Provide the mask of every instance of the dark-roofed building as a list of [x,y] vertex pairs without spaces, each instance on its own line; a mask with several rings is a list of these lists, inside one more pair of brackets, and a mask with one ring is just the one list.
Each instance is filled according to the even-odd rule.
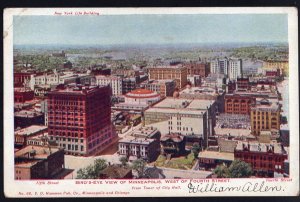
[[133,177],[132,173],[132,169],[125,167],[121,165],[110,165],[107,167],[99,173],[99,178],[102,179],[132,179]]
[[185,152],[185,146],[186,140],[185,136],[179,134],[171,133],[172,134],[167,134],[161,137],[161,140],[160,140],[163,154],[170,154],[173,156],[179,156],[184,154]]
[[33,125],[44,125],[44,114],[41,113],[34,110],[22,110],[14,113],[14,127],[16,128],[20,127],[21,128],[27,127]]
[[64,167],[64,150],[60,148],[56,147],[44,146],[28,146],[24,148],[15,152],[15,180],[42,179],[62,179],[71,173],[69,169],[66,170]]

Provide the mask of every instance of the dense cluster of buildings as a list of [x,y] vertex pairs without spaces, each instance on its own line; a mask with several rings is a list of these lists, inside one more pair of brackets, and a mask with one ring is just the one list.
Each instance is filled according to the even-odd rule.
[[[149,163],[155,162],[160,154],[172,158],[184,156],[191,152],[193,145],[197,144],[200,148],[197,163],[200,170],[212,171],[220,163],[229,164],[236,159],[240,159],[250,164],[256,176],[274,176],[274,173],[285,174],[289,172],[285,170],[289,145],[280,143],[282,119],[281,97],[276,85],[276,79],[288,70],[285,62],[264,62],[264,76],[244,77],[243,72],[243,60],[234,58],[218,58],[213,60],[197,61],[171,62],[167,65],[151,66],[138,70],[119,68],[112,70],[104,68],[77,70],[71,62],[64,63],[62,70],[15,72],[14,76],[15,162],[15,179],[61,179],[69,177],[72,171],[64,168],[64,155],[85,156],[100,155],[109,148],[117,147],[116,155],[125,157],[131,162],[137,159],[143,159]],[[99,174],[99,178],[132,178],[132,171],[117,165],[110,165]],[[66,53],[54,53],[53,57],[66,57]]]

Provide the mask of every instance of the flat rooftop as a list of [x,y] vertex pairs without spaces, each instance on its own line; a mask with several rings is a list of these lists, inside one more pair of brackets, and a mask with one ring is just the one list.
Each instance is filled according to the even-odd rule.
[[33,92],[33,90],[26,88],[19,88],[15,87],[14,90],[14,92]]
[[209,107],[215,102],[211,100],[207,100],[195,99],[196,100],[181,98],[174,98],[168,97],[154,105],[152,108],[159,108],[178,109],[182,109],[186,108],[187,109],[191,109],[206,110],[208,106]]
[[[180,90],[180,94],[200,94],[211,95],[215,95],[217,94],[215,88],[209,87],[192,87],[190,88],[186,88],[181,91]],[[219,91],[220,90],[224,91],[220,88],[218,88],[218,93]]]
[[221,160],[233,161],[234,159],[234,153],[223,152],[213,151],[209,151],[205,150],[205,151],[200,152],[198,156],[200,158],[212,159]]
[[245,137],[254,137],[251,134],[251,127],[246,129],[241,128],[243,129],[226,128],[221,128],[217,126],[217,127],[214,128],[215,132],[215,134],[219,136],[226,135],[230,134],[231,136],[238,137],[244,136]]
[[140,128],[139,128],[133,131],[130,135],[130,136],[139,137],[148,137],[157,133],[158,132],[157,128],[153,127],[142,127]]
[[69,85],[71,86],[67,86],[65,89],[53,90],[55,91],[51,91],[47,94],[67,94],[65,93],[70,94],[81,94],[83,95],[87,93],[91,93],[91,92],[95,91],[100,88],[104,88],[103,87],[95,86],[91,86],[75,85]]
[[31,152],[35,152],[34,159],[45,159],[50,155],[60,150],[60,148],[56,147],[43,146],[29,145],[31,146],[26,146],[26,147],[21,149],[16,152],[15,153],[15,158],[28,158],[27,155]]
[[42,113],[32,110],[22,110],[17,112],[16,113],[15,111],[14,116],[21,117],[32,118],[34,117],[43,115]]
[[126,143],[141,144],[147,145],[155,141],[155,139],[143,138],[139,138],[131,136],[127,136],[122,139],[118,141],[120,142],[118,143]]
[[211,105],[214,104],[215,101],[213,100],[195,100],[197,99],[194,100],[185,108],[190,109],[207,110],[205,109],[210,108]]
[[271,109],[276,110],[280,108],[279,104],[279,100],[277,99],[268,99],[256,98],[256,103],[255,107],[251,107],[251,108],[258,109]]
[[45,126],[35,125],[30,125],[32,126],[15,131],[15,135],[30,136],[28,135],[34,134],[38,132],[46,130],[49,127]]
[[243,151],[243,148],[249,146],[250,151],[255,152],[267,152],[272,148],[274,148],[274,153],[279,154],[287,154],[287,152],[284,148],[280,143],[267,143],[251,142],[239,141],[236,147],[236,151],[237,150]]
[[187,68],[181,65],[168,65],[166,66],[156,66],[150,67],[147,69],[183,69]]

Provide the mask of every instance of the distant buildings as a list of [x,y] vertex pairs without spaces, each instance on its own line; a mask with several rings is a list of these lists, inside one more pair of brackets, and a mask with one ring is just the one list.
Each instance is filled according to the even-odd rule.
[[69,61],[63,63],[63,68],[67,69],[71,69],[73,66],[73,64]]
[[165,97],[172,96],[174,91],[175,91],[176,85],[176,84],[175,80],[168,79],[164,80],[151,80],[142,85],[147,89],[153,91],[154,91],[160,94],[162,96],[160,97]]
[[112,90],[112,94],[115,95],[122,95],[123,87],[122,83],[123,85],[122,79],[121,77],[113,76],[96,75],[95,77],[96,79],[96,84],[102,86],[108,85],[110,86]]
[[24,87],[24,83],[26,83],[30,81],[34,76],[34,73],[26,72],[14,72],[14,87]]
[[268,70],[278,69],[278,68],[286,75],[288,74],[289,70],[289,62],[286,60],[267,60],[269,61],[264,61],[263,64],[263,70],[267,71]]
[[163,66],[153,67],[148,69],[149,79],[153,80],[170,79],[174,79],[176,82],[176,87],[180,88],[180,89],[186,86],[187,82],[187,68],[180,65],[175,65],[177,66]]
[[206,62],[196,61],[198,62],[192,62],[186,63],[183,65],[187,67],[187,71],[188,75],[200,75],[202,77],[207,77],[210,72],[210,64]]
[[100,87],[98,86],[83,86],[78,85],[74,86],[70,86],[65,89],[52,91],[48,95],[48,118],[49,134],[50,140],[55,140],[61,147],[65,148],[65,152],[68,154],[77,155],[83,155],[85,156],[99,153],[111,145],[115,140],[116,136],[111,123],[111,118],[110,97],[111,95],[109,86]]
[[135,77],[131,77],[129,78],[123,78],[122,83],[122,93],[125,94],[134,90],[137,88],[137,82]]
[[279,106],[278,99],[272,99],[258,98],[257,97],[255,106],[251,107],[251,127],[253,135],[259,135],[261,130],[280,130],[280,115],[281,107]]
[[55,57],[66,57],[66,55],[64,51],[61,51],[61,53],[52,53],[52,56]]
[[242,76],[242,60],[240,59],[229,59],[228,72],[228,76],[230,80],[236,80],[237,78]]
[[280,143],[272,143],[270,144],[254,142],[247,142],[239,141],[234,151],[234,155],[235,159],[239,159],[248,163],[250,163],[255,175],[261,176],[265,176],[274,177],[274,172],[284,174],[284,162],[287,158],[287,153],[284,148]]
[[250,82],[248,76],[247,78],[243,78],[243,77],[241,78],[237,78],[236,85],[237,83],[237,90],[240,91],[246,91],[251,89],[251,87]]
[[197,87],[201,86],[201,76],[199,75],[188,75],[187,78],[188,81],[192,86]]
[[226,58],[219,58],[215,60],[211,61],[210,66],[210,72],[216,74],[223,74],[227,76],[231,80],[235,80],[239,77],[242,76],[242,60],[240,59],[228,58],[224,57]]
[[246,114],[250,115],[250,111],[251,107],[255,102],[255,97],[245,95],[233,94],[226,94],[225,97],[225,113],[232,114]]

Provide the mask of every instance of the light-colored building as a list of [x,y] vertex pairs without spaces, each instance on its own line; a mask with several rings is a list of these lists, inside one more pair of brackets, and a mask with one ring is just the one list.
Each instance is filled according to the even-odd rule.
[[143,159],[147,160],[149,162],[155,161],[160,153],[160,144],[158,140],[156,139],[139,137],[127,136],[126,137],[120,140],[119,139],[118,148],[118,152],[121,156],[125,156],[127,157],[129,161],[131,161],[142,158]]
[[186,86],[187,82],[187,68],[181,65],[177,65],[175,66],[160,66],[148,68],[149,80],[153,80],[170,79],[174,79],[176,82],[176,87],[180,88],[180,89]]
[[253,135],[258,136],[262,130],[280,130],[280,114],[281,108],[277,99],[256,98],[256,105],[251,107],[251,128]]
[[130,92],[125,95],[125,102],[123,103],[119,103],[114,105],[113,109],[118,110],[123,110],[132,111],[130,110],[137,111],[142,111],[147,108],[154,103],[158,102],[161,98],[160,94],[159,94],[156,92],[150,90],[144,89],[137,89]]
[[15,146],[18,147],[22,147],[26,146],[28,142],[27,143],[28,138],[46,134],[48,129],[46,126],[35,125],[31,125],[31,126],[15,131],[14,135],[15,137]]
[[220,112],[224,112],[224,101],[225,91],[222,89],[217,87],[213,88],[213,87],[204,86],[202,87],[188,87],[179,92],[179,98],[191,99],[208,100],[216,101],[216,105],[217,107],[216,111]]
[[202,144],[205,148],[207,145],[207,138],[209,134],[212,134],[212,126],[210,125],[208,113],[213,106],[215,102],[211,100],[197,100],[174,98],[166,98],[145,111],[144,115],[145,119],[145,124],[152,126],[157,127],[162,134],[174,133],[178,133],[184,135],[187,139],[187,143],[192,142],[196,139],[198,142],[202,141]]
[[188,80],[191,84],[191,85],[196,87],[201,86],[201,76],[199,75],[188,75],[187,80],[188,78]]
[[229,59],[228,72],[228,76],[230,80],[236,80],[237,78],[242,76],[242,60],[240,59]]
[[122,95],[122,78],[117,76],[113,76],[97,75],[96,78],[96,84],[101,86],[105,85],[109,85],[110,86],[112,90],[112,94],[115,95]]
[[266,72],[266,70],[270,70],[279,68],[284,74],[288,74],[289,70],[289,62],[286,60],[277,61],[273,60],[268,60],[270,61],[264,61],[263,64],[263,68]]
[[218,60],[214,60],[210,62],[210,72],[214,74],[217,74],[218,72]]

